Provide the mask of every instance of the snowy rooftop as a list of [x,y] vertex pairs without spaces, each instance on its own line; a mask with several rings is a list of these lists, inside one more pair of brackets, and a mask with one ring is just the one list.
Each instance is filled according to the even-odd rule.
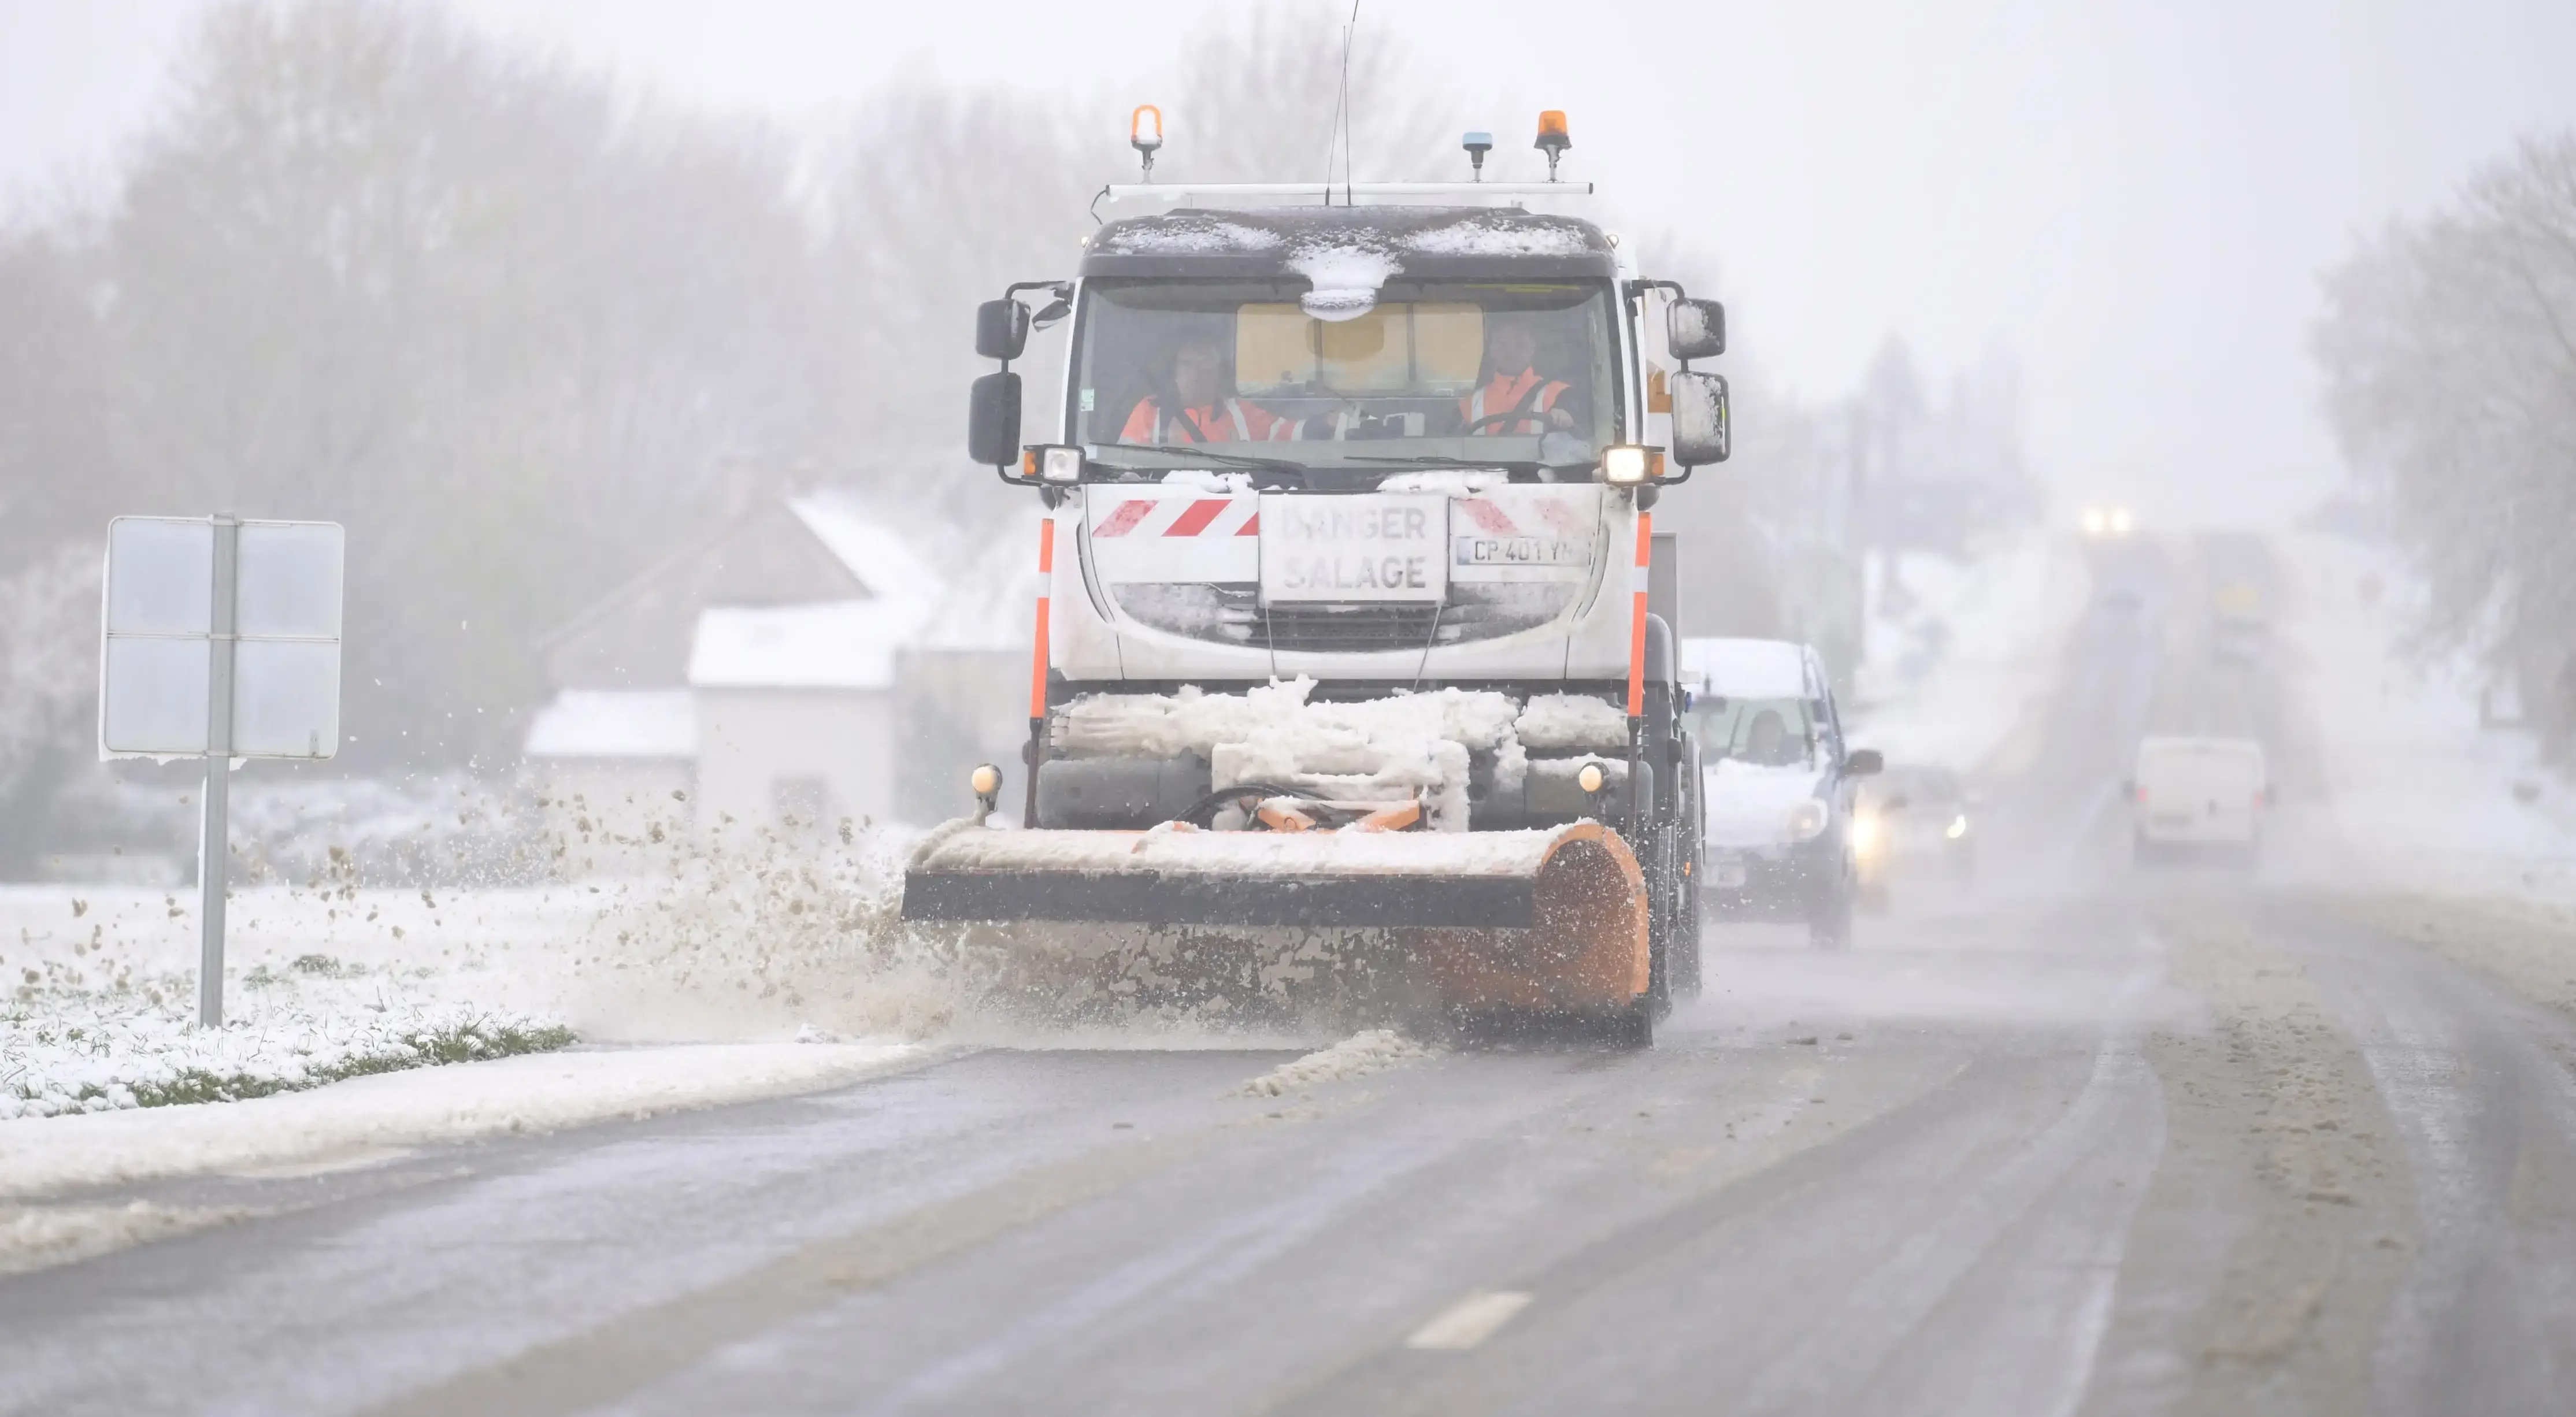
[[688,690],[602,690],[566,689],[535,713],[525,742],[526,756],[543,758],[693,759],[699,743],[695,703]]
[[795,516],[865,585],[872,596],[909,604],[926,604],[940,597],[943,579],[932,566],[913,551],[911,539],[855,501],[828,493],[794,498],[788,504]]
[[1690,638],[1680,642],[1681,677],[1702,692],[1738,698],[1785,699],[1809,697],[1802,646],[1788,641],[1722,638]]
[[756,608],[714,607],[699,613],[689,664],[689,682],[698,688],[795,688],[886,689],[895,684],[897,652],[915,640],[930,615],[931,600],[889,598]]

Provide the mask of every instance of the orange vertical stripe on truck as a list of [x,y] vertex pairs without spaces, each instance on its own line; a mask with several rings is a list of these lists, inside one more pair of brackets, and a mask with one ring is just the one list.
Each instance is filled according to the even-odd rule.
[[1035,628],[1033,650],[1030,718],[1034,721],[1045,719],[1047,711],[1046,693],[1049,658],[1049,619],[1051,588],[1054,517],[1042,518],[1038,565],[1041,579],[1035,606]]
[[1637,536],[1632,574],[1633,598],[1631,644],[1628,684],[1627,716],[1634,720],[1643,714],[1643,677],[1647,638],[1648,592],[1648,577],[1651,555],[1651,513],[1641,511],[1637,518]]

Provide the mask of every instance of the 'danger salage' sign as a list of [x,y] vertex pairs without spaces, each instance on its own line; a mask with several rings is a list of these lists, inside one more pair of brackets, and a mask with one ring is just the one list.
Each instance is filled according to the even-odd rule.
[[1311,601],[1439,601],[1445,596],[1448,498],[1439,494],[1365,494],[1323,497],[1264,496],[1260,512],[1261,584],[1264,603]]

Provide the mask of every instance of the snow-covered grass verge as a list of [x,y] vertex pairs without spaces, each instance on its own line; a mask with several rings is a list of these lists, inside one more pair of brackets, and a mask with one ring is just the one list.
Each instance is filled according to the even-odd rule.
[[193,1028],[191,1010],[158,990],[159,1003],[146,1002],[131,993],[44,995],[0,1005],[0,1122],[77,1113],[243,1100],[419,1066],[480,1061],[561,1048],[574,1041],[571,1029],[545,1017],[490,1013],[465,1006],[377,1002],[354,1010],[317,1009],[301,999],[270,1007],[254,993],[248,1014],[215,1031]]
[[1867,644],[1850,710],[1856,744],[1879,749],[1891,763],[1942,765],[1964,773],[2010,772],[2016,765],[2002,761],[2007,744],[2031,737],[2015,731],[2043,713],[2063,664],[2065,642],[2090,601],[2093,580],[2079,545],[2054,530],[2035,529],[1962,562],[1924,553],[1905,553],[1897,559],[1900,608],[1892,608],[1876,562],[1869,566]]
[[1431,1050],[1388,1029],[1362,1031],[1327,1048],[1302,1056],[1246,1083],[1236,1091],[1239,1096],[1278,1097],[1324,1083],[1355,1078],[1431,1057]]
[[23,1198],[186,1175],[247,1171],[324,1158],[379,1155],[405,1148],[559,1129],[597,1121],[771,1098],[843,1085],[930,1056],[919,1044],[702,1044],[698,1045],[533,1054],[458,1067],[420,1069],[356,1078],[334,1086],[248,1100],[69,1116],[9,1126],[0,1142],[0,1197]]
[[2284,803],[2284,813],[2341,848],[2344,860],[2320,864],[2346,883],[2539,906],[2563,914],[2576,903],[2576,792],[2542,765],[2529,732],[2480,725],[2477,670],[2459,657],[2418,663],[2400,650],[2418,584],[2392,553],[2338,537],[2304,533],[2284,539],[2281,565],[2290,593],[2282,625],[2284,677],[2310,738],[2324,795],[2321,804]]

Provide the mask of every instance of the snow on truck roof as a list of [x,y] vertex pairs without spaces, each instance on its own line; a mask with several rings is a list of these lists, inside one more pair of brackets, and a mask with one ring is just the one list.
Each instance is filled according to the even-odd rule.
[[1731,638],[1685,638],[1680,645],[1680,666],[1685,682],[1695,681],[1699,692],[1738,698],[1787,699],[1811,697],[1805,647],[1789,641]]
[[1608,235],[1589,221],[1514,209],[1316,206],[1222,211],[1192,209],[1112,221],[1092,237],[1082,264],[1083,276],[1254,278],[1311,275],[1311,267],[1365,261],[1383,267],[1383,278],[1444,279],[1491,277],[1580,279],[1611,278],[1617,271]]

